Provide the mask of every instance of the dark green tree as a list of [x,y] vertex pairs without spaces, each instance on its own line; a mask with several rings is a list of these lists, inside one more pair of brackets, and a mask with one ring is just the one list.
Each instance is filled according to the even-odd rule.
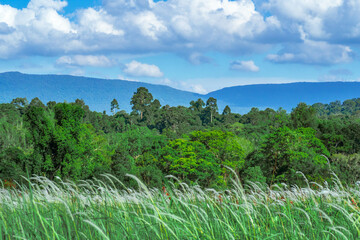
[[114,98],[111,102],[111,111],[114,115],[116,112],[116,110],[119,110],[119,106],[118,101]]
[[296,108],[292,111],[291,115],[291,119],[293,123],[294,128],[309,127],[315,128],[316,126],[316,113],[314,108],[304,103],[299,103]]
[[215,98],[211,97],[207,100],[206,105],[205,111],[206,113],[206,117],[210,119],[210,123],[214,122],[213,121],[213,119],[218,110],[217,101]]
[[223,116],[231,114],[231,110],[229,106],[227,104],[222,113]]
[[150,105],[153,99],[153,97],[151,93],[144,87],[139,87],[131,99],[131,100],[130,104],[133,105],[132,109],[140,113],[140,118],[142,121],[143,117],[143,114]]
[[247,163],[249,168],[250,167],[260,166],[264,175],[267,179],[269,183],[280,182],[296,183],[299,179],[301,183],[304,180],[297,174],[298,170],[305,174],[310,180],[317,181],[324,181],[329,175],[329,167],[327,159],[330,154],[326,148],[319,139],[315,137],[315,130],[308,128],[300,128],[296,130],[291,130],[286,127],[278,129],[272,133],[267,135],[259,150],[249,156]]
[[31,135],[31,139],[33,146],[33,151],[31,157],[31,161],[30,165],[31,169],[31,173],[41,175],[51,176],[55,169],[54,162],[56,154],[56,146],[54,134],[54,125],[49,116],[45,112],[44,108],[36,106],[30,106],[27,110],[24,117],[25,122],[28,128]]
[[28,105],[28,101],[27,98],[16,98],[12,100],[11,103],[12,104],[16,105],[18,107],[26,107]]
[[46,107],[38,97],[36,97],[32,99],[29,105],[29,106],[33,106],[40,107],[45,109]]
[[204,101],[200,98],[196,101],[191,101],[190,104],[190,109],[197,112],[198,113],[200,113],[203,109],[203,108],[205,105]]

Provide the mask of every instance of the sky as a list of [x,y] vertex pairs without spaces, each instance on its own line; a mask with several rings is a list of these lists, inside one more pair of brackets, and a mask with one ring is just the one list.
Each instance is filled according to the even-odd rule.
[[230,86],[267,83],[349,81],[360,81],[359,57],[360,27],[360,0],[166,0],[67,0],[0,0],[0,72],[17,71],[34,74],[64,74],[111,79],[118,79],[167,85],[178,89],[201,93],[205,93]]

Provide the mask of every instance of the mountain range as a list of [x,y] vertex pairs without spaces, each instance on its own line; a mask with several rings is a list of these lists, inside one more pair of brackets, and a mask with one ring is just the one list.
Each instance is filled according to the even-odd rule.
[[209,97],[213,97],[218,100],[219,112],[228,104],[233,112],[244,113],[248,112],[252,107],[256,107],[260,109],[270,108],[277,109],[281,107],[289,111],[299,103],[304,102],[308,104],[313,104],[318,102],[327,103],[338,100],[342,101],[349,99],[360,97],[360,82],[305,82],[281,84],[263,84],[239,86],[224,88],[204,95],[175,89],[167,86],[121,80],[113,80],[63,75],[44,75],[24,74],[17,72],[8,72],[4,73],[0,73],[0,103],[7,103],[17,97],[26,97],[29,101],[33,98],[37,97],[46,104],[49,101],[63,102],[64,101],[71,102],[78,98],[84,100],[91,110],[100,112],[110,110],[110,102],[116,97],[122,110],[131,111],[130,100],[137,88],[142,86],[147,88],[154,98],[158,99],[162,105],[179,106],[177,105],[189,106],[190,101],[202,98],[205,102]]

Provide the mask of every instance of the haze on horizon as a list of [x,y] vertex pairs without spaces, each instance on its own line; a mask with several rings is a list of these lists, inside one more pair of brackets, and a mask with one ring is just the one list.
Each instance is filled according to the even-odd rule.
[[65,74],[112,79],[120,79],[167,85],[179,89],[200,93],[204,93],[229,86],[265,83],[340,81],[359,81],[360,71],[358,65],[358,45],[360,37],[360,1],[334,0],[170,0],[164,1],[142,0],[95,0],[91,1],[31,0],[0,0],[0,72],[15,71],[26,73],[49,74]]

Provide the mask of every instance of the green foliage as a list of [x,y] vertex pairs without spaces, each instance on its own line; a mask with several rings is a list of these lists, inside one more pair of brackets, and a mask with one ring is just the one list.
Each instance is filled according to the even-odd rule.
[[66,178],[79,179],[86,179],[95,175],[109,170],[110,162],[110,154],[106,148],[107,142],[105,138],[95,133],[95,130],[92,125],[81,123],[84,114],[84,110],[80,106],[63,103],[55,105],[55,113],[56,127],[55,131],[56,147],[56,158],[54,162],[56,171],[56,174]]
[[36,98],[32,99],[29,105],[29,106],[33,106],[38,107],[45,109],[46,107],[38,97],[34,97]]
[[139,87],[131,99],[131,100],[130,104],[133,105],[132,109],[140,113],[140,117],[141,121],[143,118],[143,114],[144,112],[151,103],[153,99],[153,97],[151,93],[149,93],[148,89],[147,89],[143,87]]
[[114,115],[116,112],[116,110],[119,110],[119,105],[117,100],[115,99],[113,99],[111,103],[111,111]]
[[237,170],[243,166],[244,162],[244,151],[241,145],[241,140],[232,133],[230,132],[226,132],[218,130],[211,131],[196,131],[191,133],[190,136],[191,141],[198,141],[205,145],[208,150],[213,153],[218,160],[218,164],[222,164]]
[[315,130],[308,128],[301,128],[294,131],[286,127],[277,129],[274,133],[267,135],[260,149],[253,154],[249,156],[249,162],[250,166],[260,166],[267,180],[271,182],[287,182],[294,183],[298,181],[298,171],[302,172],[309,178],[313,180],[320,181],[327,177],[329,173],[327,158],[330,154],[320,140],[315,137]]
[[26,107],[28,105],[28,101],[27,98],[16,98],[12,100],[10,104],[14,104],[17,107]]
[[27,158],[23,151],[21,149],[13,147],[9,147],[2,151],[0,151],[0,179],[3,180],[9,180],[7,181],[14,180],[18,182],[19,182],[23,181],[22,176],[26,176],[27,175],[26,170],[28,167],[29,163]]
[[[130,101],[134,111],[129,114],[120,110],[116,98],[111,103],[113,115],[91,111],[82,99],[76,99],[74,103],[58,103],[51,101],[45,106],[38,98],[34,98],[29,105],[25,98],[16,98],[9,104],[0,104],[0,151],[3,177],[14,178],[13,172],[19,172],[42,175],[52,178],[59,176],[69,179],[86,179],[94,177],[104,172],[111,172],[124,182],[135,187],[135,182],[124,176],[131,172],[152,187],[162,185],[164,175],[174,174],[186,181],[221,187],[226,186],[231,174],[224,166],[229,166],[239,173],[242,180],[250,179],[263,182],[265,178],[269,183],[283,181],[291,183],[297,180],[296,171],[301,170],[312,180],[321,181],[328,178],[326,155],[331,160],[338,175],[343,181],[348,180],[353,184],[356,172],[351,176],[350,164],[356,165],[356,154],[360,152],[360,99],[347,100],[342,103],[338,101],[327,104],[315,104],[311,107],[301,102],[289,115],[281,108],[277,110],[252,108],[250,112],[243,115],[232,113],[230,107],[226,106],[220,116],[218,112],[217,100],[211,97],[205,102],[201,99],[190,102],[190,107],[161,105],[145,87],[139,87]],[[24,160],[26,164],[18,164]]]
[[169,142],[162,150],[161,158],[160,163],[163,171],[167,173],[175,176],[184,181],[192,183],[196,182],[197,183],[203,186],[207,186],[211,185],[214,181],[218,180],[218,176],[220,175],[220,168],[218,164],[214,155],[209,151],[206,148],[203,144],[197,141],[191,141],[183,139],[178,139]]
[[243,179],[245,181],[249,181],[255,183],[266,183],[266,177],[264,176],[262,171],[260,167],[259,166],[255,166],[253,167],[249,167],[244,170]]
[[56,151],[55,147],[54,124],[44,109],[44,108],[36,106],[30,106],[27,110],[24,117],[25,122],[28,128],[31,135],[31,141],[33,145],[33,152],[31,156],[31,173],[40,175],[44,174],[48,176],[52,174],[55,170],[55,151]]
[[211,97],[207,100],[206,105],[206,106],[203,112],[203,122],[208,123],[213,123],[213,119],[218,112],[217,100],[215,98]]
[[355,153],[357,154],[348,155],[340,154],[336,154],[331,157],[331,168],[336,174],[346,185],[350,185],[354,184],[360,180],[360,153]]
[[308,105],[304,103],[300,103],[292,112],[291,115],[291,119],[293,123],[294,128],[309,127],[315,128],[316,124],[316,113],[315,109],[311,106],[308,106]]
[[155,131],[157,130],[151,130],[145,127],[134,127],[134,128],[121,134],[114,134],[110,136],[109,143],[114,146],[114,153],[112,156],[112,163],[111,165],[112,173],[116,176],[123,182],[127,182],[134,187],[135,183],[128,178],[125,177],[126,174],[132,174],[140,176],[146,181],[146,183],[152,186],[159,186],[162,180],[162,174],[157,167],[157,159],[160,155],[160,151],[166,144],[166,139]]
[[196,101],[191,101],[190,103],[190,107],[189,109],[198,113],[201,113],[203,109],[203,108],[205,105],[204,101],[200,98]]

